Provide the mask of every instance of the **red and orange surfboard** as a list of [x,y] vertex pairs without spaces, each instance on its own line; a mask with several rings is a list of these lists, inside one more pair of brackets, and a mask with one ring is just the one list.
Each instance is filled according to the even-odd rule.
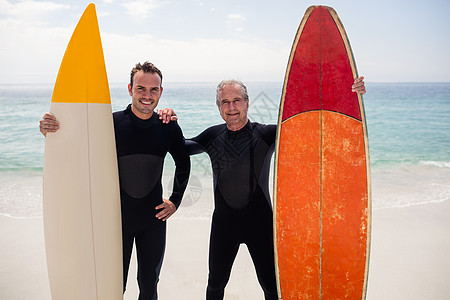
[[371,213],[370,172],[366,126],[361,95],[351,92],[351,86],[358,73],[348,39],[340,19],[331,7],[313,6],[307,10],[296,35],[286,73],[280,109],[277,138],[277,147],[275,163],[274,220],[278,289],[280,299],[364,299],[366,294],[370,241]]

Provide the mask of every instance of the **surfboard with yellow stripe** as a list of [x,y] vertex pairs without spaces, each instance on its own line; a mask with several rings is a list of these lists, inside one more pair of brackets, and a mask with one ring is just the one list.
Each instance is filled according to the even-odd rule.
[[95,7],[91,3],[86,9],[77,26],[67,47],[57,78],[53,92],[50,111],[60,123],[60,129],[55,133],[48,133],[46,139],[44,161],[43,206],[45,239],[49,280],[53,299],[122,299],[122,262],[121,219],[118,174],[114,132],[109,89]]

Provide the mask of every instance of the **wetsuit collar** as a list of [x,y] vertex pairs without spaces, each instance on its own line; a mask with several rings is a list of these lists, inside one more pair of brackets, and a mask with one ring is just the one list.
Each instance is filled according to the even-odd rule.
[[125,115],[129,115],[129,117],[132,121],[134,126],[142,128],[147,128],[152,126],[155,122],[157,119],[159,122],[159,117],[157,117],[157,113],[153,112],[152,116],[148,119],[145,119],[145,120],[138,117],[132,112],[131,108],[131,104],[129,104],[125,110],[125,112],[124,110]]
[[228,134],[231,135],[236,135],[240,133],[245,132],[252,129],[251,123],[249,119],[248,120],[245,126],[240,129],[235,131],[231,130],[227,127],[226,128]]

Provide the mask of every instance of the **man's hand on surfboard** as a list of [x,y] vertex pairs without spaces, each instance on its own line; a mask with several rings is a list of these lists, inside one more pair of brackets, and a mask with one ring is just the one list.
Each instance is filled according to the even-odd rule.
[[173,110],[174,109],[167,108],[163,108],[165,109],[158,109],[157,112],[159,116],[159,119],[165,124],[169,123],[171,121],[177,121],[178,119],[177,115],[176,114]]
[[354,80],[354,84],[352,86],[352,92],[360,93],[361,94],[365,94],[366,92],[364,80],[364,77],[362,76],[360,76]]
[[156,216],[157,218],[163,221],[166,221],[170,216],[174,214],[176,210],[176,206],[169,200],[163,198],[163,203],[155,207],[156,210],[162,209],[161,210]]
[[49,113],[46,113],[40,121],[40,131],[45,137],[48,132],[56,132],[59,128],[59,123],[56,119],[55,116],[48,112]]

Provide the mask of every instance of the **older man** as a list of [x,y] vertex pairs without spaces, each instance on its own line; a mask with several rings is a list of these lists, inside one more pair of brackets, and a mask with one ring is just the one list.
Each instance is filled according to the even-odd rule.
[[[276,284],[274,257],[272,204],[269,193],[269,176],[270,162],[274,149],[276,133],[276,125],[265,125],[253,122],[248,119],[249,99],[246,86],[242,82],[235,80],[225,80],[218,85],[216,93],[216,102],[221,116],[226,123],[208,128],[199,135],[186,141],[190,155],[206,152],[209,156],[212,164],[214,180],[214,196],[215,208],[213,213],[210,238],[209,267],[209,274],[206,300],[223,299],[224,295],[224,290],[228,282],[233,264],[241,243],[246,245],[254,264],[258,280],[263,290],[266,299],[278,299]],[[358,77],[351,88],[353,92],[365,93],[364,77]],[[163,110],[164,117],[175,115],[172,110]]]

